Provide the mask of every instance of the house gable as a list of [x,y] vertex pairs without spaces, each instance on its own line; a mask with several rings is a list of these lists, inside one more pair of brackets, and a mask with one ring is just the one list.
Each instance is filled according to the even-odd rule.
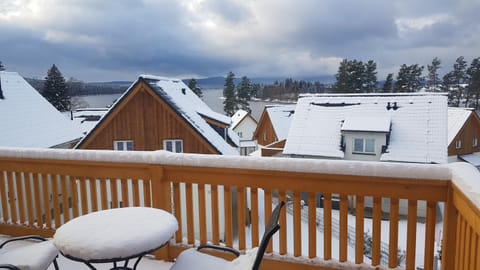
[[232,129],[238,134],[241,140],[252,140],[255,131],[258,124],[256,120],[248,113],[239,121],[236,124]]
[[253,136],[253,139],[258,141],[257,142],[261,145],[268,145],[274,142],[278,141],[277,135],[276,134],[269,116],[267,112],[267,108],[266,107],[262,113],[262,114],[256,129]]
[[186,122],[182,116],[168,103],[160,97],[156,91],[152,89],[151,85],[140,78],[119,100],[97,125],[77,147],[83,149],[113,149],[113,141],[120,140],[133,140],[135,150],[158,150],[163,149],[163,140],[174,139],[181,139],[183,142],[183,151],[189,153],[221,154],[220,152],[203,137],[197,131],[190,123]]
[[[450,139],[448,147],[448,156],[460,155],[464,155],[469,154],[480,151],[480,119],[477,114],[473,111],[469,111],[469,115],[458,130]],[[477,141],[476,147],[474,142],[475,138]],[[451,121],[450,116],[448,121]]]

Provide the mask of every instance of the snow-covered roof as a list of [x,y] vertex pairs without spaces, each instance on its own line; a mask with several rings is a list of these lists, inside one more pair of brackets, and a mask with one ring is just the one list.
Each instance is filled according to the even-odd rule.
[[23,147],[48,148],[79,139],[82,135],[81,131],[66,117],[61,113],[34,89],[25,79],[15,72],[0,71],[0,83],[4,99],[0,99],[0,111],[2,126],[0,130],[0,146]]
[[108,112],[108,108],[82,108],[68,113],[68,117],[71,117],[73,122],[77,125],[84,134],[86,134],[95,127],[102,117]]
[[[156,86],[164,89],[176,104],[191,108],[201,115],[216,121],[229,125],[231,124],[231,120],[228,116],[218,113],[214,111],[207,105],[191,90],[188,87],[183,81],[179,79],[169,78],[151,75],[140,75],[141,78],[154,81]],[[184,93],[182,89],[186,89]]]
[[276,105],[272,106],[269,106],[265,109],[270,119],[275,132],[279,141],[287,138],[288,132],[290,127],[291,121],[295,112],[296,105]]
[[480,154],[478,153],[471,153],[473,154],[460,155],[459,158],[475,166],[475,167],[479,167],[480,165]]
[[448,110],[448,144],[446,145],[450,145],[452,141],[459,132],[467,120],[468,118],[472,113],[472,109],[465,108],[449,107]]
[[212,110],[191,90],[179,79],[172,79],[149,75],[140,75],[138,80],[143,79],[176,111],[214,147],[221,153],[225,155],[238,155],[238,151],[229,145],[202,117],[208,118],[212,120],[220,122],[228,126],[231,122],[230,117],[217,113]]
[[390,117],[378,116],[370,116],[366,117],[358,116],[350,116],[345,118],[344,122],[341,128],[342,131],[356,131],[379,132],[389,132],[390,130],[391,121]]
[[384,119],[382,125],[386,128],[387,117],[391,122],[391,130],[388,147],[381,157],[382,161],[416,162],[421,163],[447,163],[447,97],[443,94],[423,93],[425,94],[412,93],[414,94],[377,94],[373,95],[365,94],[337,95],[333,94],[327,95],[306,95],[300,97],[293,118],[284,150],[284,154],[344,158],[344,153],[340,147],[342,122],[347,119],[355,117]]

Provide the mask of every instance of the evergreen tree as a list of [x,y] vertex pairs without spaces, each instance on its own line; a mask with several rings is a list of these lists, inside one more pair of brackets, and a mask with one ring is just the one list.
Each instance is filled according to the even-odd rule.
[[230,71],[227,76],[225,80],[225,83],[223,91],[224,101],[223,101],[225,113],[229,116],[231,116],[238,110],[238,106],[236,100],[235,90],[235,86],[234,81],[235,77],[234,73]]
[[254,97],[258,97],[257,96],[261,90],[261,85],[257,83],[253,83],[251,88],[250,91],[250,99]]
[[48,70],[47,77],[46,75],[42,93],[45,98],[54,106],[60,111],[62,112],[70,110],[71,106],[70,96],[67,91],[67,86],[66,88],[65,80],[61,73],[55,65],[51,65],[53,66]]
[[478,58],[473,59],[469,67],[466,72],[468,76],[468,91],[469,93],[475,101],[473,105],[477,111],[480,107],[479,101],[480,99],[480,57],[476,57]]
[[0,62],[0,71],[4,71],[5,69],[5,68],[1,61]]
[[468,103],[469,97],[468,93],[466,93],[465,88],[466,81],[467,79],[466,72],[467,62],[465,61],[463,56],[459,56],[456,60],[453,66],[453,74],[452,72],[454,83],[453,92],[456,99],[457,99],[455,103],[460,107],[462,99],[465,99],[465,105]]
[[459,99],[456,98],[457,92],[455,87],[455,81],[453,71],[450,71],[444,75],[442,80],[443,82],[442,87],[442,91],[448,93],[448,105],[458,107],[459,105]]
[[394,87],[394,92],[414,92],[419,91],[422,85],[422,72],[424,67],[417,64],[412,65],[408,66],[403,63],[399,70]]
[[362,61],[353,60],[350,64],[349,70],[350,76],[350,81],[354,92],[365,92],[365,86],[364,88],[365,82],[365,66]]
[[349,62],[347,59],[343,59],[340,63],[338,71],[336,75],[336,82],[334,88],[336,92],[342,93],[346,93],[351,91],[350,78],[349,66]]
[[343,59],[339,67],[338,71],[336,75],[335,91],[341,93],[361,92],[365,91],[364,85],[365,79],[365,66],[362,61],[354,60]]
[[237,92],[236,90],[237,96],[237,106],[241,109],[246,111],[250,113],[251,111],[250,106],[249,108],[250,95],[252,87],[251,81],[250,80],[247,76],[243,76],[240,82],[237,86]]
[[366,64],[365,62],[365,67],[364,86],[365,92],[372,93],[370,92],[375,92],[377,87],[377,70],[376,72],[377,65],[373,60],[369,60]]
[[200,99],[201,97],[202,99],[203,95],[202,91],[200,87],[198,87],[196,79],[193,78],[189,81],[188,86]]
[[409,74],[408,76],[409,71],[408,67],[406,64],[402,64],[397,75],[397,77],[394,86],[394,92],[409,92],[407,91],[408,85],[408,80]]
[[440,81],[438,73],[438,70],[441,68],[440,63],[441,65],[441,60],[436,57],[432,60],[432,61],[431,65],[427,65],[428,73],[428,79],[427,83],[429,91],[437,91],[437,87]]
[[389,73],[387,76],[382,89],[384,93],[385,92],[392,92],[393,88],[393,73]]

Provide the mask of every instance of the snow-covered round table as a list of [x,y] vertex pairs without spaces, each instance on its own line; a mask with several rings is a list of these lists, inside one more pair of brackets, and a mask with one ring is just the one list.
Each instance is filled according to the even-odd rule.
[[150,253],[166,244],[172,237],[178,228],[178,223],[175,217],[166,211],[154,208],[140,207],[126,207],[99,211],[84,215],[71,220],[58,228],[53,238],[54,244],[64,256],[73,260],[86,263],[92,269],[96,269],[90,264],[95,263],[114,263],[115,269],[117,262],[125,261],[125,267],[127,266],[130,259],[138,258],[133,268],[135,269],[143,255]]

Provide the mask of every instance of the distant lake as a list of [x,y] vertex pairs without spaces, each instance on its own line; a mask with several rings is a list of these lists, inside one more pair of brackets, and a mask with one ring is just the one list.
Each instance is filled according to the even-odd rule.
[[[214,111],[224,114],[223,107],[223,89],[203,89],[203,95],[202,100]],[[110,106],[116,100],[122,95],[120,94],[112,94],[108,95],[102,95],[80,96],[80,98],[88,104],[88,107],[95,108],[102,108]],[[261,101],[250,101],[249,104],[252,111],[252,116],[258,121],[260,118],[264,108],[267,105],[277,105],[282,103],[267,102]]]

